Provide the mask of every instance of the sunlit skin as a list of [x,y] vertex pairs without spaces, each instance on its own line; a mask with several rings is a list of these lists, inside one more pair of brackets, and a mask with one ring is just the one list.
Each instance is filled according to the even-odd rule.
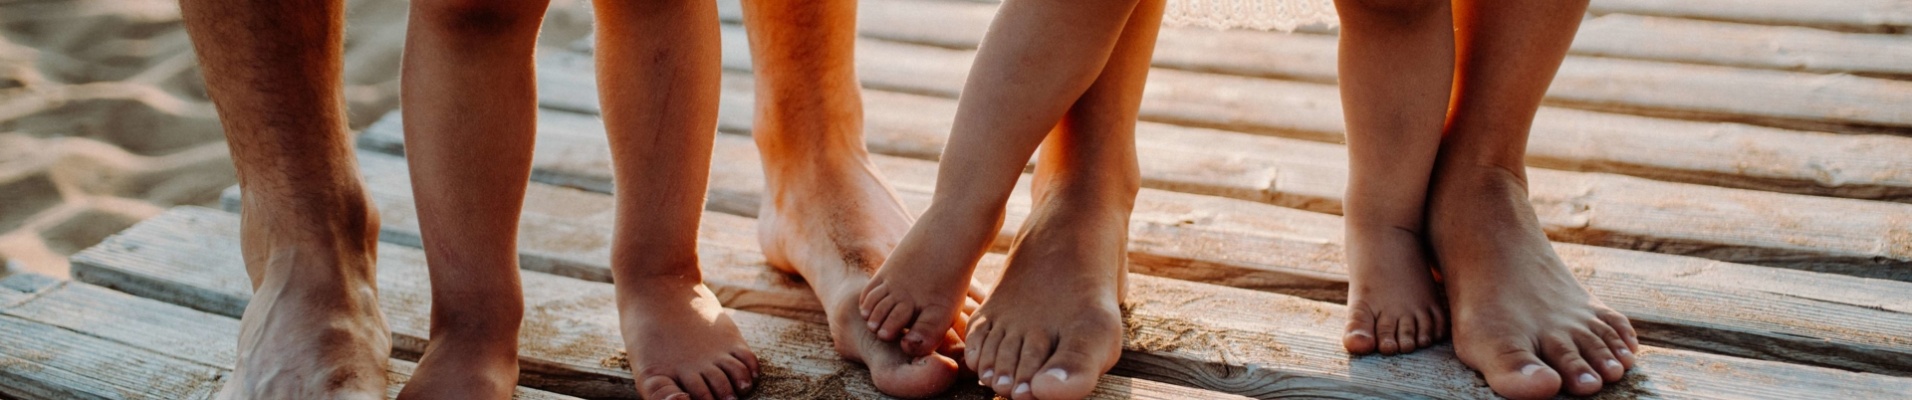
[[1586,6],[1586,1],[1453,0],[1379,1],[1342,0],[1336,3],[1342,19],[1340,75],[1351,158],[1346,210],[1350,277],[1350,318],[1344,343],[1351,353],[1400,354],[1424,348],[1451,335],[1460,360],[1482,373],[1496,393],[1513,399],[1548,398],[1561,393],[1588,395],[1619,379],[1636,363],[1637,337],[1627,318],[1605,306],[1578,283],[1548,242],[1528,201],[1524,157],[1528,132],[1545,91],[1563,59]]
[[1031,156],[1040,148],[1033,184],[1034,207],[1011,248],[1007,269],[998,287],[969,319],[965,363],[979,372],[979,382],[1006,397],[1017,399],[1074,399],[1088,396],[1098,380],[1120,357],[1122,334],[1119,306],[1124,292],[1128,220],[1140,182],[1134,139],[1135,121],[1164,4],[1158,0],[1100,0],[1096,1],[1010,0],[1004,3],[984,40],[960,100],[954,130],[944,152],[932,204],[859,298],[858,310],[869,331],[915,355],[938,348],[942,332],[960,321],[954,317],[976,264],[1000,228],[1006,202]]

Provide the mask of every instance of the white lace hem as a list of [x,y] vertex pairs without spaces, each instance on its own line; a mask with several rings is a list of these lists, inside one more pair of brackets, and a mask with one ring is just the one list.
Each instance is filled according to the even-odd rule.
[[1290,32],[1301,26],[1320,24],[1335,26],[1339,22],[1332,0],[1167,0],[1163,24],[1167,26],[1194,26],[1218,29],[1251,29]]

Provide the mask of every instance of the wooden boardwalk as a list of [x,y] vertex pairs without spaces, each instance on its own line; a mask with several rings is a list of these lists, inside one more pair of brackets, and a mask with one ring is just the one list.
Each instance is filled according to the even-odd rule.
[[[1529,154],[1533,199],[1555,248],[1587,287],[1634,320],[1647,347],[1641,367],[1599,398],[1902,398],[1912,391],[1912,33],[1912,0],[1710,0],[1698,1],[1597,0],[1536,124]],[[1492,392],[1443,345],[1402,357],[1351,357],[1339,348],[1346,287],[1340,212],[1347,171],[1331,31],[1286,34],[1170,28],[1161,37],[1138,132],[1145,184],[1130,229],[1131,302],[1124,357],[1096,394],[1097,398],[1489,398]],[[156,216],[72,258],[74,282],[23,274],[0,280],[0,392],[23,398],[209,398],[230,371],[237,320],[250,295],[238,249],[237,190],[227,190],[224,210],[184,207]],[[527,308],[520,398],[618,398],[635,396],[621,350],[609,280],[611,170],[586,43],[541,51],[539,138],[520,242]],[[816,300],[801,282],[765,267],[754,233],[763,176],[751,132],[752,76],[737,1],[723,1],[725,79],[711,190],[699,248],[708,281],[731,309],[767,368],[757,398],[878,398],[864,368],[836,358]],[[926,206],[963,78],[995,4],[953,0],[867,0],[862,3],[858,66],[866,91],[866,130],[879,167],[915,211]],[[394,112],[359,135],[361,169],[383,217],[379,280],[398,358],[413,359],[426,345],[429,293],[404,154],[400,115]],[[1029,210],[1026,195],[1017,195],[1005,227],[1016,227]],[[990,283],[1001,273],[1003,256],[990,254],[979,272]],[[949,397],[988,397],[982,388],[960,384]],[[398,360],[391,371],[400,383],[411,365]]]

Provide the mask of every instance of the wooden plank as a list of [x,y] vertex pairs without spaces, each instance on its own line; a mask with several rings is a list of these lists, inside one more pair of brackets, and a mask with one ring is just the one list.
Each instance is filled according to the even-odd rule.
[[[1912,131],[1912,113],[1897,105],[1912,103],[1912,82],[1849,76],[1827,76],[1805,73],[1706,67],[1662,62],[1569,56],[1548,94],[1550,104],[1582,108],[1822,129]],[[1246,31],[1217,35],[1211,29],[1169,29],[1158,41],[1158,49],[1168,49],[1155,55],[1157,66],[1192,66],[1198,70],[1333,83],[1335,37]],[[868,24],[859,30],[866,36],[920,41],[942,45],[961,43],[972,49],[980,39],[973,27],[987,26],[990,4],[920,0],[893,0],[898,3],[878,7],[904,9],[884,14],[891,18],[913,16],[911,22]],[[960,62],[934,62],[917,56],[934,55],[932,51],[911,51],[911,57],[894,57],[867,50],[890,42],[859,44],[859,71],[866,85],[915,92],[930,84],[938,91],[959,89],[962,79],[942,80],[922,72],[967,69],[969,51],[939,49],[951,54],[963,54]],[[894,69],[882,63],[904,63],[936,69],[918,69],[918,74],[870,74]],[[901,29],[896,26],[929,25],[943,29]],[[725,47],[745,47],[745,40],[726,41]],[[1143,118],[1152,118],[1149,102],[1145,101]],[[1151,87],[1166,79],[1151,75]],[[969,12],[954,12],[955,7],[977,8]],[[898,29],[894,32],[870,32],[874,29]],[[1216,67],[1208,67],[1209,60],[1221,60]],[[930,34],[941,35],[932,40],[920,38]]]
[[1831,3],[1813,0],[1687,0],[1675,1],[1653,0],[1596,0],[1591,3],[1589,11],[1598,14],[1620,13],[1726,21],[1773,25],[1794,25],[1867,32],[1904,32],[1907,27],[1912,25],[1912,0],[1842,0]]
[[[1912,160],[1900,155],[1912,153],[1912,138],[1891,135],[1837,134],[1789,130],[1732,123],[1674,120],[1546,107],[1538,114],[1528,149],[1530,165],[1545,168],[1625,174],[1659,180],[1811,195],[1912,202]],[[1143,119],[1170,124],[1223,129],[1326,142],[1345,141],[1339,94],[1333,86],[1163,69],[1156,69],[1146,95]],[[903,85],[906,92],[953,98],[969,62],[963,52],[866,40],[862,42],[862,77],[870,87],[886,90],[865,92],[873,151],[933,160],[953,114],[953,104],[885,92]],[[547,107],[590,113],[598,112],[588,57],[549,51],[541,56],[543,101]],[[1164,62],[1167,52],[1188,51],[1188,59],[1216,67],[1214,72],[1239,73],[1270,63],[1306,59],[1286,56],[1240,51],[1211,51],[1207,46],[1164,47],[1156,60]],[[728,131],[745,131],[751,121],[751,82],[746,74],[728,75],[720,124]],[[1247,46],[1258,32],[1235,32],[1228,35],[1199,35],[1194,37],[1217,42],[1209,47]],[[900,143],[881,136],[905,127],[909,132],[939,135],[911,137]],[[1142,123],[1139,135],[1176,130],[1172,125]],[[892,68],[888,59],[942,60]],[[741,44],[742,31],[733,27],[726,38]],[[1332,47],[1324,47],[1316,57],[1333,57]],[[726,65],[748,69],[748,59]],[[896,109],[916,117],[896,117]],[[1270,45],[1285,49],[1310,47]],[[1331,61],[1321,69],[1333,71]]]
[[1855,73],[1901,77],[1912,74],[1912,35],[1846,33],[1807,28],[1767,26],[1673,18],[1612,14],[1584,21],[1573,44],[1572,53],[1581,55],[1654,60],[1716,65],[1828,73]]
[[[1562,244],[1555,248],[1609,304],[1636,318],[1649,342],[1751,357],[1783,360],[1902,375],[1912,366],[1912,341],[1894,338],[1894,334],[1912,329],[1912,284],[1774,269],[1655,254]],[[1342,263],[1341,224],[1339,218],[1242,201],[1145,189],[1133,217],[1130,248],[1132,269],[1138,273],[1339,301],[1345,293],[1346,272]],[[603,194],[590,194],[533,183],[530,187],[520,235],[521,264],[528,269],[547,268],[593,272],[571,275],[608,282],[611,198]],[[766,291],[760,280],[784,281],[763,268],[714,269],[709,266],[762,264],[752,219],[707,212],[701,231],[700,252],[707,276],[730,307],[801,319],[814,318],[819,306],[803,292]],[[711,209],[738,215],[754,215],[762,182],[755,152],[746,139],[720,134],[713,186]],[[385,238],[416,237],[417,229],[403,164],[388,156],[362,152],[361,161],[372,196],[385,213]],[[880,157],[879,168],[895,183],[905,201],[918,211],[927,203],[934,165],[921,161]],[[1028,213],[1027,195],[1014,196],[1006,226],[1015,227]],[[1005,230],[998,238],[1000,251],[1014,231]],[[983,281],[994,280],[995,269],[983,268]],[[1759,314],[1743,311],[1756,304]]]
[[[1224,389],[1257,397],[1314,396],[1337,398],[1488,397],[1484,383],[1453,358],[1450,347],[1442,346],[1405,357],[1349,357],[1340,349],[1338,316],[1346,312],[1341,306],[1292,297],[1146,276],[1131,277],[1126,353],[1120,372],[1185,384]],[[1741,359],[1676,350],[1649,348],[1642,352],[1643,365],[1618,391],[1650,398],[1720,395],[1748,398],[1786,398],[1813,393],[1834,393],[1862,398],[1884,398],[1912,388],[1911,379]],[[176,255],[152,251],[173,246],[166,242],[182,232],[229,238],[236,249],[236,218],[199,209],[179,209],[146,222],[111,240],[141,245],[101,247],[105,251],[127,252],[108,264],[85,263],[88,269],[118,268],[145,271],[136,275],[186,287],[175,291],[209,290],[240,297],[239,288],[215,288],[205,274],[238,272],[236,256],[225,262],[202,258],[190,263],[173,261]],[[536,343],[560,343],[566,351],[591,353],[579,362],[616,351],[594,347],[616,345],[608,286],[526,272],[528,327],[552,325],[564,339],[538,333],[544,342],[526,341],[527,353],[538,352]],[[762,265],[704,264],[707,276],[722,277],[711,282],[731,298],[761,296],[779,299],[809,293],[800,284],[771,276]],[[417,254],[416,249],[381,247],[381,290],[384,297],[426,296],[422,283],[403,284],[388,271],[421,268],[412,263],[386,258],[390,254]],[[811,325],[815,336],[780,335],[772,339],[749,313],[738,313],[760,355],[772,362],[791,359],[782,345],[767,350],[758,339],[802,342],[827,340],[821,327]],[[395,308],[385,307],[395,329],[411,323],[407,312],[423,313],[421,306]],[[544,313],[561,307],[564,322],[548,322]],[[758,277],[755,283],[734,285],[725,280]],[[813,353],[828,353],[822,342],[805,347]],[[1001,256],[992,256],[988,262],[999,269]],[[424,280],[422,271],[414,270],[411,280]],[[1749,381],[1770,384],[1772,388],[1743,384]],[[238,254],[200,250],[196,254]],[[601,316],[586,322],[578,315]]]
[[[232,285],[224,276],[244,273],[238,250],[238,216],[210,209],[181,207],[144,222],[77,256],[75,276],[113,288],[136,288],[137,294],[169,302],[218,297],[227,298],[212,305],[244,304],[250,288]],[[525,324],[520,339],[521,384],[583,397],[635,397],[618,328],[612,285],[526,271],[522,276],[526,300]],[[755,388],[757,395],[770,398],[807,398],[818,397],[881,398],[868,378],[867,370],[837,358],[826,327],[816,324],[740,311],[731,314],[766,367]],[[429,287],[422,250],[388,243],[379,246],[379,278],[381,307],[393,332],[396,351],[421,353],[429,326]],[[1093,398],[1177,399],[1182,398],[1231,398],[1226,395],[1137,379],[1110,377],[1101,381]],[[986,390],[978,386],[960,386],[951,397],[982,397]],[[197,236],[205,240],[182,241],[180,236]],[[807,292],[784,279],[787,288]],[[757,264],[759,274],[775,274]]]
[[[1912,237],[1912,205],[1771,193],[1662,182],[1607,174],[1531,169],[1533,197],[1545,227],[1555,240],[1879,278],[1912,280],[1912,245],[1899,238]],[[1340,213],[1347,176],[1346,148],[1339,145],[1149,123],[1137,127],[1145,187],[1236,198],[1327,213]],[[1821,173],[1869,172],[1912,193],[1912,159],[1897,154],[1912,153],[1912,138],[1823,135],[1841,147],[1781,147],[1795,142],[1766,143],[1759,140],[1785,136],[1764,128],[1719,131],[1719,140],[1698,146],[1660,146],[1651,141],[1610,141],[1597,137],[1615,131],[1587,112],[1570,111],[1551,123],[1576,127],[1571,140],[1533,140],[1534,146],[1558,154],[1590,154],[1615,161],[1584,169],[1631,169],[1642,151],[1684,151],[1683,156],[1656,158],[1706,164],[1718,180],[1732,181],[1742,173],[1765,171],[1815,179],[1860,179],[1854,176],[1828,178]],[[955,105],[951,100],[871,91],[866,93],[868,142],[874,152],[932,159],[943,149]],[[608,157],[601,124],[587,117],[547,111],[541,124],[550,144],[538,146],[554,164],[539,162],[540,181],[609,192]],[[731,132],[749,131],[752,84],[745,75],[727,75],[720,127]],[[373,124],[360,139],[363,145],[391,151],[402,145],[402,130],[395,119]],[[555,77],[546,79],[547,97],[566,98],[566,93],[593,91],[586,81]],[[577,65],[578,57],[549,56],[547,75],[590,76]],[[755,204],[719,189],[711,201],[752,210]],[[1851,145],[1879,142],[1907,153],[1876,152]],[[1532,156],[1544,166],[1594,160],[1554,160],[1549,153]],[[1667,193],[1712,201],[1669,201]],[[1796,161],[1801,168],[1759,167],[1789,164]],[[1680,221],[1672,226],[1642,223]],[[1815,182],[1787,187],[1821,187]],[[1664,171],[1668,174],[1695,174],[1690,171]],[[722,153],[725,160],[744,156]]]
[[[86,398],[208,399],[213,396],[229,376],[236,352],[233,341],[206,340],[212,337],[237,338],[239,331],[238,320],[76,282],[55,281],[38,275],[23,274],[0,281],[0,295],[34,293],[32,300],[0,308],[0,330],[27,340],[0,345],[0,388],[27,398],[71,399]],[[392,360],[387,398],[394,398],[416,366],[408,361]],[[519,388],[514,399],[574,399],[548,392]]]

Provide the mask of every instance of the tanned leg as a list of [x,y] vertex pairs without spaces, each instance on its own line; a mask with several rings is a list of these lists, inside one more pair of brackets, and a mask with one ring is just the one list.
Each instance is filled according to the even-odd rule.
[[[1120,358],[1123,335],[1120,306],[1126,286],[1128,221],[1141,183],[1133,133],[1162,12],[1163,0],[1142,0],[1128,16],[1117,44],[1092,86],[1073,105],[1042,144],[1033,185],[1034,209],[1019,232],[1001,283],[970,321],[968,362],[983,372],[979,379],[1002,395],[1018,399],[1079,399],[1089,395],[1100,377]],[[995,64],[989,70],[1014,67],[1010,64]]]
[[1380,0],[1343,0],[1335,2],[1341,19],[1339,74],[1350,156],[1350,180],[1345,207],[1347,255],[1350,271],[1349,318],[1343,345],[1353,354],[1400,354],[1426,347],[1447,336],[1446,311],[1431,271],[1432,261],[1423,241],[1427,187],[1447,113],[1453,80],[1454,52],[1451,4],[1446,0],[1385,1]]
[[401,99],[405,113],[407,153],[432,285],[431,339],[417,370],[399,397],[429,399],[446,398],[509,399],[518,376],[516,348],[523,307],[516,250],[518,221],[531,166],[536,110],[533,52],[545,1],[415,0],[412,4],[404,59]]
[[[858,294],[910,226],[911,216],[871,163],[862,135],[862,104],[854,64],[855,0],[747,0],[743,3],[756,75],[756,107],[753,134],[764,159],[767,188],[760,213],[760,238],[770,265],[804,276],[823,303],[837,350],[847,359],[868,364],[878,390],[896,397],[923,397],[941,392],[954,381],[959,371],[960,337],[955,329],[942,330],[945,344],[921,355],[906,355],[896,344],[883,342],[867,329],[856,311]],[[975,301],[969,301],[957,318],[966,318]]]
[[1435,167],[1428,211],[1429,238],[1442,270],[1452,313],[1456,353],[1464,363],[1482,372],[1495,392],[1510,398],[1548,398],[1564,390],[1575,395],[1592,395],[1606,382],[1618,381],[1633,363],[1638,340],[1627,319],[1589,294],[1554,252],[1529,203],[1523,159],[1529,128],[1547,87],[1563,59],[1587,2],[1497,0],[1455,2],[1458,60],[1455,105]]
[[760,370],[757,360],[713,292],[702,283],[696,247],[716,127],[721,68],[719,34],[715,4],[709,1],[669,2],[593,1],[596,12],[598,83],[615,166],[617,212],[612,261],[624,338],[640,393],[650,399],[733,399],[746,393]]
[[334,0],[259,2],[228,0],[182,0],[183,16],[200,58],[209,93],[216,104],[237,169],[242,192],[242,251],[254,293],[242,317],[237,363],[219,397],[235,399],[379,399],[384,395],[391,339],[376,300],[375,259],[378,219],[359,181],[344,118],[341,86],[342,2]]
[[1098,78],[1111,56],[1137,0],[1099,0],[1084,2],[1052,0],[1012,0],[1003,4],[985,39],[964,88],[950,140],[942,157],[933,202],[861,296],[858,308],[870,329],[886,340],[900,338],[904,350],[919,355],[938,344],[935,334],[951,327],[976,263],[993,240],[1002,222],[1005,204],[1033,151]]

